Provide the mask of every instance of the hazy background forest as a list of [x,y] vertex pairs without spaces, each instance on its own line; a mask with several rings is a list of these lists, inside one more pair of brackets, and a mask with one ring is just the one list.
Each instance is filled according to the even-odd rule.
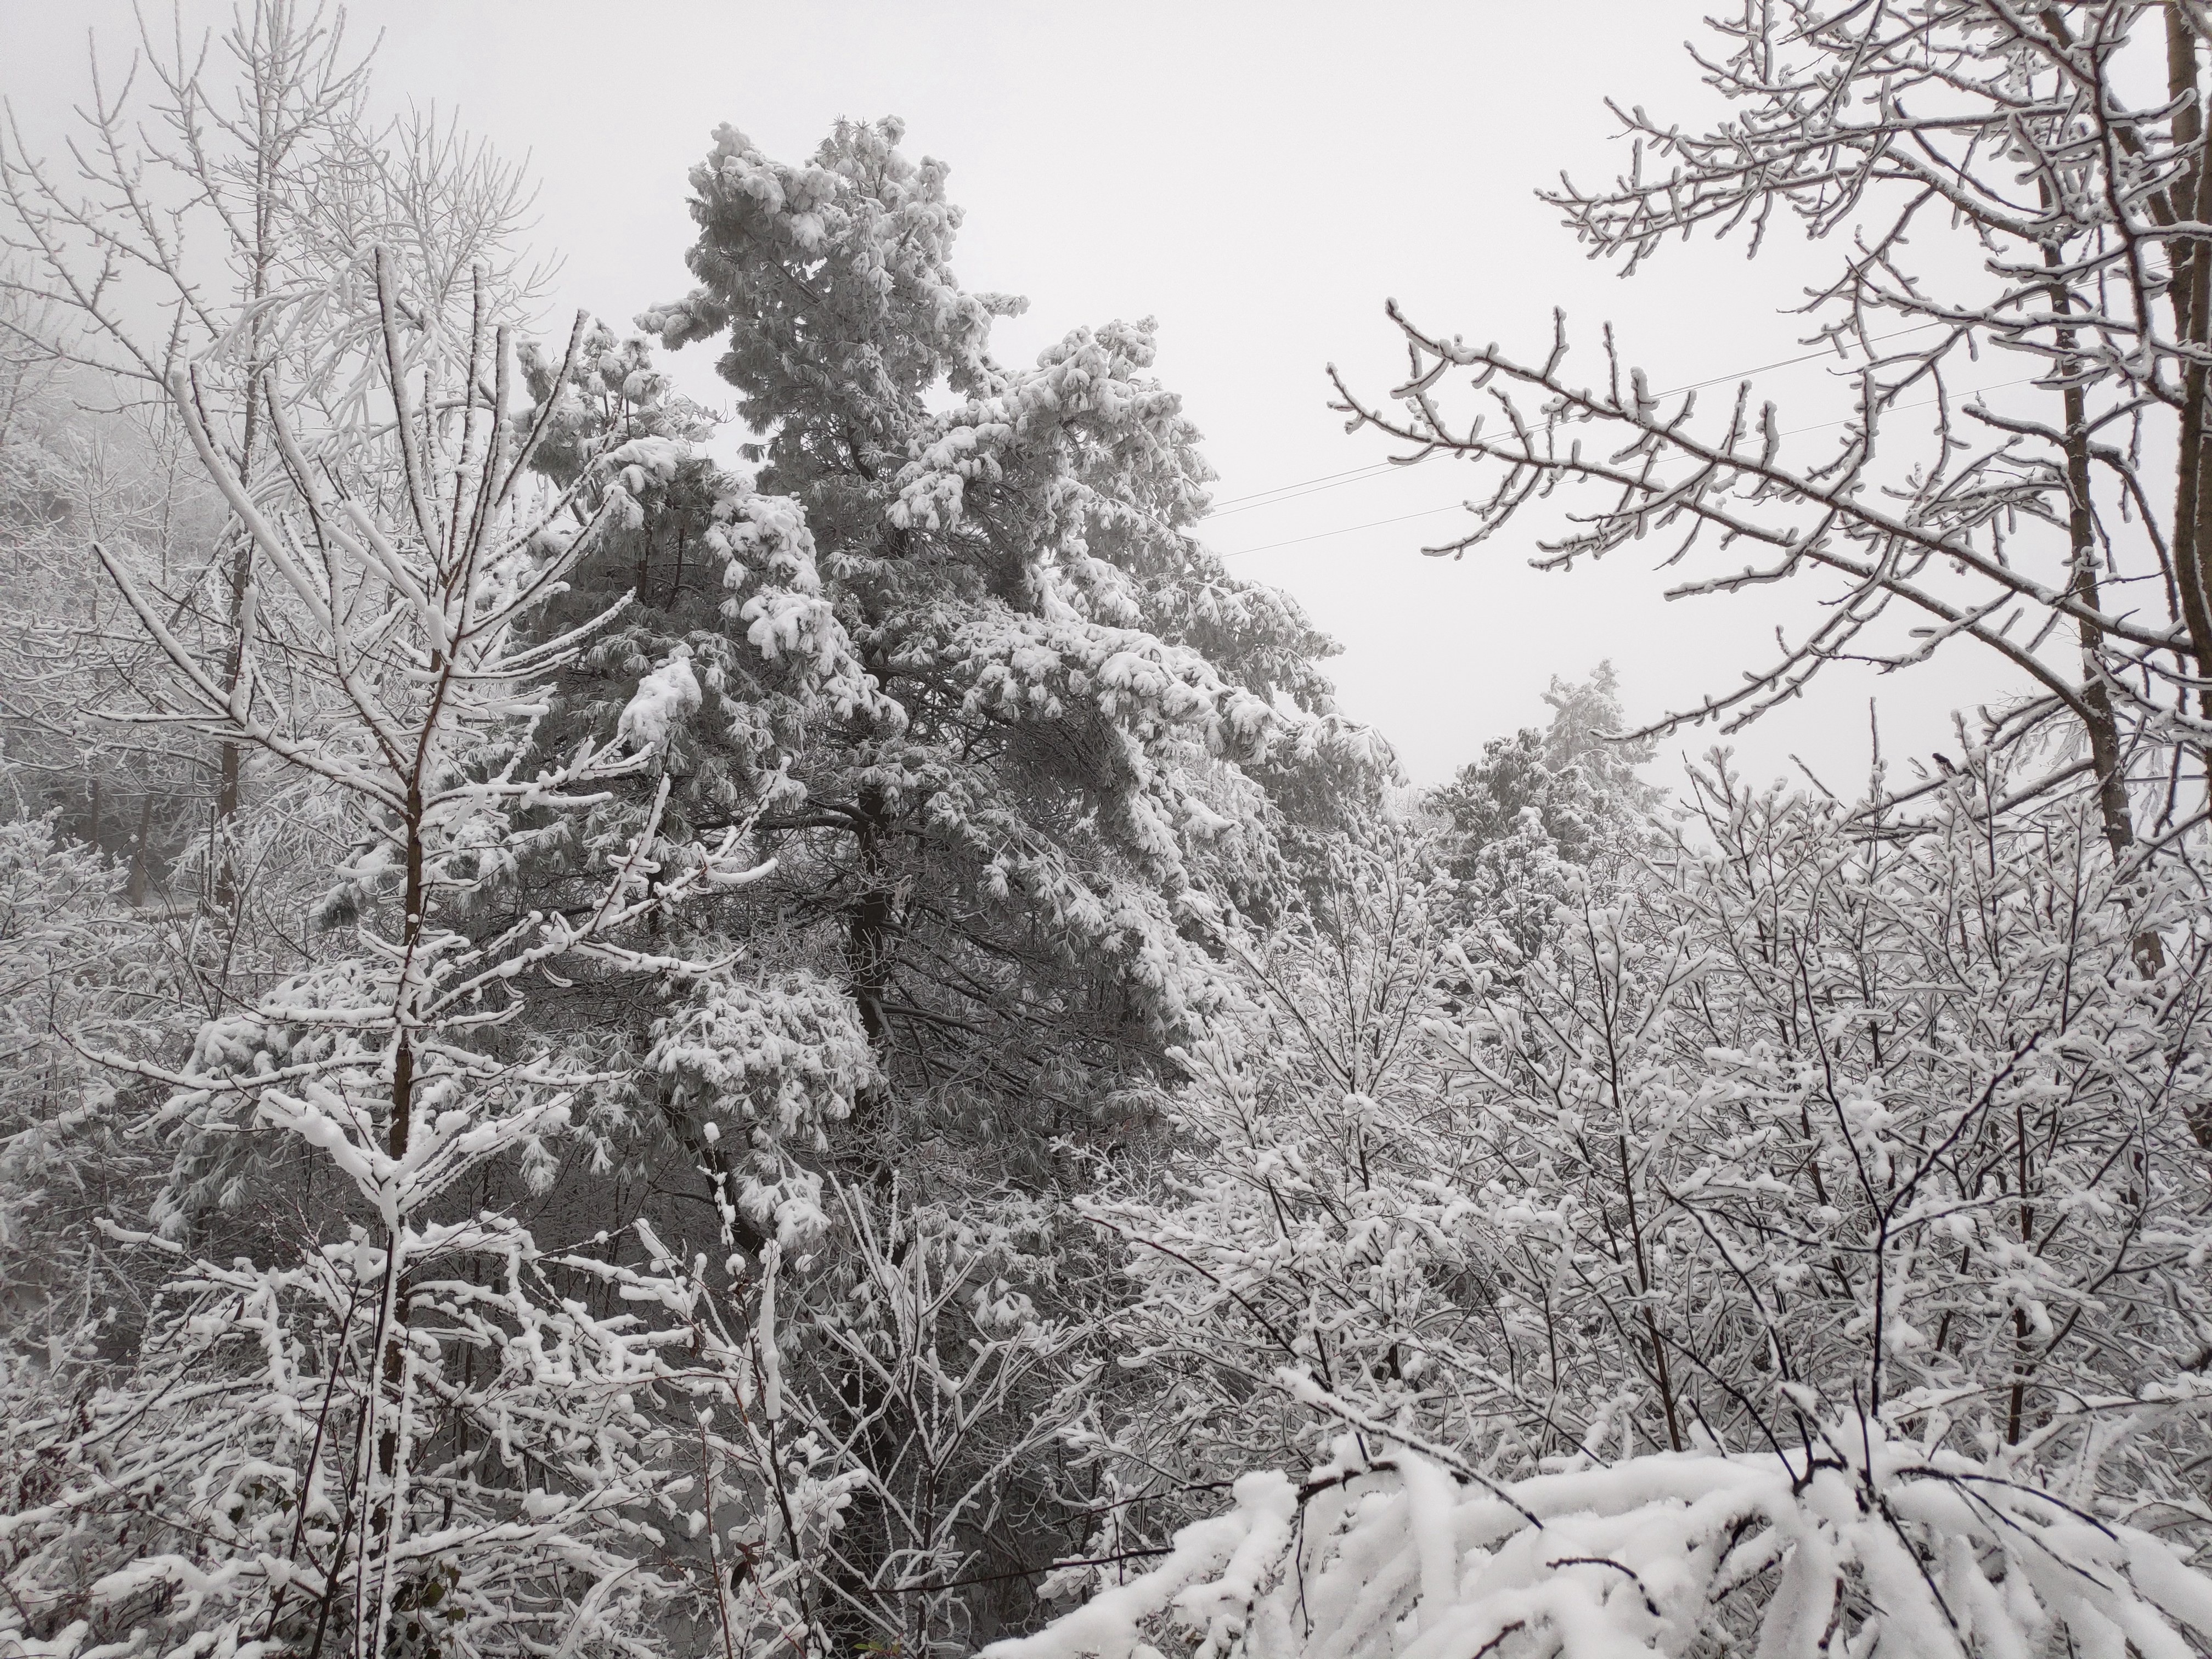
[[[1065,178],[972,229],[949,168],[890,114],[768,139],[671,12],[584,85],[556,19],[483,71],[488,106],[539,88],[520,132],[428,101],[410,56],[483,18],[373,30],[286,0],[229,15],[95,18],[89,60],[12,9],[0,200],[0,1656],[951,1654],[1050,1659],[2141,1655],[2212,1653],[2212,897],[2204,881],[2212,710],[2212,16],[2190,0],[1749,0],[1662,66],[1620,7],[1573,76],[1508,84],[1516,40],[1565,53],[1567,13],[1454,12],[1486,49],[1449,88],[1371,29],[1280,157],[1321,279],[1272,247],[1088,317],[987,286],[1026,240],[1125,276],[1171,254],[1192,199],[1141,114],[1166,79],[1078,60],[1054,104],[1129,142],[1111,191]],[[1201,281],[1207,435],[1254,465],[1237,410],[1314,393],[1264,484],[1217,472],[1173,372],[1178,283]],[[1492,212],[1446,152],[1459,99],[1522,135],[1482,160],[1529,207]],[[1559,252],[1590,257],[1643,334],[1569,308]],[[592,140],[587,179],[521,156],[545,111]],[[1331,33],[1289,27],[1255,52],[1322,86]],[[694,134],[688,180],[643,192],[662,121]],[[1364,562],[1317,585],[1261,560],[1315,542]],[[1365,278],[1446,247],[1480,283]],[[670,254],[602,301],[628,226]],[[974,67],[1052,67],[1024,21]],[[1356,277],[1358,337],[1301,343]],[[1234,228],[1245,182],[1215,167],[1202,191]],[[1353,117],[1404,96],[1413,125],[1387,140]],[[630,59],[679,57],[647,106]]]

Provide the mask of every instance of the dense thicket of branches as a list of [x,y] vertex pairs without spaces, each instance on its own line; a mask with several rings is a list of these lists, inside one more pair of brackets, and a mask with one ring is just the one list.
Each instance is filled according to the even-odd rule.
[[[1073,328],[1028,367],[993,356],[991,326],[1022,302],[963,286],[944,166],[906,155],[896,122],[842,123],[800,164],[723,127],[692,177],[693,290],[620,331],[585,315],[539,340],[519,173],[454,128],[379,121],[333,18],[259,0],[224,38],[100,83],[67,165],[0,146],[0,1654],[64,1659],[922,1653],[1152,1659],[1167,1647],[1355,1659],[2212,1653],[2212,1086],[2202,534],[2212,219],[2203,209],[2204,16],[2190,3],[1749,4],[1708,69],[1737,116],[1708,130],[1626,118],[1668,170],[1557,197],[1580,234],[1634,264],[1673,231],[1791,222],[1850,245],[1812,326],[1851,364],[1858,408],[1835,453],[1798,460],[1747,390],[1716,430],[1609,358],[1604,383],[1405,325],[1412,374],[1354,421],[1501,471],[1461,551],[1577,484],[1605,492],[1542,552],[1561,565],[1667,528],[1769,556],[1692,592],[1825,572],[1843,584],[1824,622],[1704,715],[1749,719],[1843,657],[1904,667],[1957,638],[1992,646],[2029,685],[1922,782],[1844,801],[1747,784],[1720,755],[1667,793],[1604,665],[1425,796],[1331,700],[1325,639],[1281,592],[1232,577],[1199,538],[1210,475],[1144,321]],[[708,340],[737,398],[738,465],[654,356]],[[2027,356],[2034,392],[1992,408],[1954,393],[1958,362],[1987,349]]]

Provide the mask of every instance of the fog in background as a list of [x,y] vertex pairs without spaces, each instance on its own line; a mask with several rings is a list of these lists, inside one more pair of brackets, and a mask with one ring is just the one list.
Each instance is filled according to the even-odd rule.
[[[1418,549],[1453,534],[1451,503],[1478,487],[1468,468],[1443,462],[1237,511],[1237,498],[1360,466],[1388,452],[1328,410],[1328,363],[1379,397],[1405,362],[1382,305],[1393,295],[1421,324],[1543,356],[1557,306],[1591,355],[1605,319],[1656,388],[1686,385],[1802,356],[1802,322],[1779,313],[1838,255],[1781,234],[1753,265],[1738,242],[1674,246],[1630,281],[1587,259],[1533,191],[1567,172],[1592,183],[1626,163],[1605,97],[1693,120],[1711,108],[1681,43],[1701,31],[1702,4],[1666,0],[1349,7],[1333,4],[753,4],[371,0],[349,7],[349,37],[364,48],[381,33],[375,82],[381,100],[432,105],[530,164],[539,187],[538,244],[563,262],[548,292],[549,319],[581,305],[617,323],[689,289],[686,174],[726,121],[787,160],[810,153],[836,117],[902,116],[909,151],[945,160],[965,220],[957,263],[968,286],[1025,294],[1029,314],[999,325],[998,355],[1022,362],[1075,324],[1152,314],[1161,323],[1160,374],[1206,434],[1224,509],[1203,532],[1241,573],[1289,588],[1345,649],[1332,665],[1348,712],[1382,728],[1418,783],[1438,782],[1492,737],[1541,719],[1545,682],[1613,660],[1637,720],[1724,690],[1771,650],[1773,625],[1809,614],[1812,592],[1662,603],[1663,538],[1641,556],[1554,574],[1526,567],[1539,522],[1458,562],[1423,558]],[[1841,794],[1864,781],[1872,694],[1890,755],[1951,746],[1948,711],[2008,694],[1999,663],[1966,645],[1904,677],[1833,667],[1806,699],[1730,740],[1754,777],[1794,773],[1793,753]],[[124,0],[0,0],[0,79],[29,148],[52,154],[84,89],[87,32],[119,76],[137,35]],[[1799,363],[1759,377],[1808,445],[1844,408],[1822,365]],[[695,347],[666,364],[692,396],[726,406],[710,348]],[[1657,775],[1717,740],[1708,727],[1669,740]],[[226,22],[228,7],[194,0],[180,14],[188,32]],[[1986,385],[2027,373],[1993,362]]]

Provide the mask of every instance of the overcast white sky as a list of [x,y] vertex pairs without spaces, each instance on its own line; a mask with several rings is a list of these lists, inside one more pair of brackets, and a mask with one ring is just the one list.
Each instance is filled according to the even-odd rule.
[[[538,240],[564,261],[554,297],[618,320],[688,288],[686,173],[723,120],[796,160],[840,117],[903,116],[910,149],[942,158],[967,217],[957,261],[966,284],[1028,295],[1030,315],[1000,327],[1000,356],[1017,362],[1075,323],[1152,314],[1163,327],[1162,374],[1205,432],[1224,500],[1358,465],[1379,453],[1328,410],[1324,367],[1332,361],[1379,392],[1404,361],[1381,307],[1393,295],[1425,324],[1542,354],[1554,305],[1587,339],[1607,317],[1660,387],[1791,357],[1800,326],[1779,313],[1829,257],[1790,245],[1747,265],[1737,246],[1680,247],[1628,283],[1588,260],[1531,192],[1566,170],[1593,178],[1625,162],[1604,98],[1692,117],[1708,105],[1682,51],[1710,0],[1460,0],[1449,4],[1344,4],[1341,0],[1085,0],[1085,3],[757,3],[757,0],[356,0],[349,30],[364,45],[380,31],[380,98],[436,105],[532,163],[540,185]],[[1438,781],[1490,737],[1540,719],[1546,680],[1613,660],[1636,717],[1725,688],[1771,647],[1772,612],[1728,598],[1663,605],[1650,557],[1543,575],[1511,544],[1455,563],[1421,558],[1451,515],[1373,524],[1449,503],[1471,485],[1436,465],[1220,518],[1208,535],[1242,571],[1287,587],[1346,649],[1333,666],[1349,713],[1380,726],[1419,782]],[[2002,691],[1994,664],[1965,653],[1904,678],[1833,670],[1824,690],[1734,740],[1755,775],[1781,773],[1794,750],[1840,791],[1863,780],[1869,692],[1881,691],[1885,747],[1947,746],[1947,710]],[[0,82],[33,141],[55,133],[82,88],[87,30],[119,56],[136,37],[127,0],[0,0]],[[1817,368],[1768,376],[1790,425],[1833,412]],[[673,362],[687,390],[718,401],[707,347]],[[229,7],[187,0],[187,26],[222,21]],[[1693,732],[1668,752],[1708,745]]]

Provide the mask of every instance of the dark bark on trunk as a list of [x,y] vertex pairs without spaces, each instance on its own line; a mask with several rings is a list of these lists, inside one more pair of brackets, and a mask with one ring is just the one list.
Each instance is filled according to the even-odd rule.
[[[860,820],[856,861],[862,890],[845,908],[846,937],[844,945],[848,988],[884,1080],[856,1103],[856,1127],[871,1127],[880,1121],[888,1105],[894,1034],[885,1005],[897,916],[895,896],[887,884],[877,836],[887,815],[880,790],[865,787],[857,800]],[[875,1172],[880,1179],[888,1176],[888,1166]]]
[[127,902],[135,909],[144,903],[149,878],[149,845],[153,809],[153,795],[149,793],[143,798],[139,824],[134,839],[126,893]]
[[[2101,633],[2096,625],[2084,619],[2076,624],[2083,670],[2082,701],[2103,830],[2116,865],[2125,864],[2136,840],[2125,774],[2126,757],[2103,658]],[[2091,464],[2085,391],[2071,379],[2063,390],[2071,592],[2091,610],[2101,609],[2091,494]],[[2132,951],[2139,970],[2148,975],[2163,967],[2163,945],[2154,932],[2136,937]],[[2063,316],[2070,310],[2070,295],[2062,283],[2049,289],[2054,313]],[[2057,339],[2063,353],[2070,353],[2075,331],[2062,326]],[[2056,245],[2045,247],[2045,264],[2057,265],[2063,257]],[[2061,356],[2061,372],[2071,375],[2075,367],[2070,356]]]
[[[406,1333],[411,1313],[401,1259],[402,1231],[395,1226],[387,1235],[387,1273],[396,1275],[398,1283],[387,1290],[392,1313],[380,1357],[381,1425],[376,1447],[378,1474],[388,1484],[396,1478],[401,1412],[404,1392]],[[407,801],[404,904],[402,933],[402,960],[412,964],[422,945],[427,902],[423,849],[423,803],[418,763],[417,775],[410,779]],[[394,1160],[404,1158],[410,1142],[412,1097],[416,1066],[411,1034],[404,1023],[396,1032],[386,1150]],[[398,1522],[386,1497],[371,1515],[371,1534],[387,1553]],[[404,1014],[407,999],[402,994],[398,1005]]]
[[[2172,545],[2181,614],[2201,678],[2212,664],[2212,598],[2206,590],[2205,556],[2212,544],[2212,455],[2207,453],[2208,368],[2200,362],[2185,368]],[[2171,293],[2178,339],[2184,347],[2207,345],[2209,319],[2212,319],[2212,256],[2193,241],[2175,241]],[[2172,131],[2177,147],[2197,143],[2204,134],[2195,37],[2177,6],[2166,9],[2169,92],[2179,103]],[[2189,163],[2171,190],[2175,217],[2201,218],[2205,209],[2207,173],[2201,154]],[[2200,690],[2200,707],[2212,715],[2212,686]]]

